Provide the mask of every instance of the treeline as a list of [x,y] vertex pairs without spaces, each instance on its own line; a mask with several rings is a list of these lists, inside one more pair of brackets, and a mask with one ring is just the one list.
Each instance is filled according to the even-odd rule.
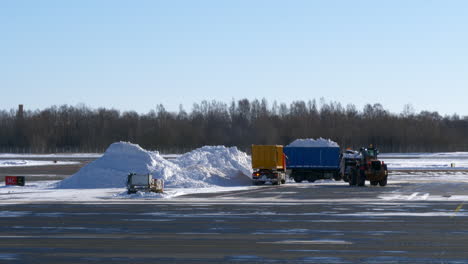
[[163,105],[159,105],[147,114],[139,114],[133,111],[125,112],[103,108],[93,109],[83,105],[73,106],[66,105],[33,111],[0,111],[0,152],[9,152],[52,153],[57,152],[102,152],[112,143],[118,141],[128,141],[140,144],[144,148],[156,150],[167,153],[181,153],[205,145],[217,145],[236,146],[245,151],[249,150],[251,144],[281,144],[285,145],[298,138],[329,138],[337,142],[344,148],[349,147],[358,148],[371,143],[377,145],[382,152],[415,152],[468,151],[468,117],[450,116],[442,116],[436,112],[423,111],[415,114],[408,105],[401,114],[391,113],[383,108],[381,104],[367,104],[361,111],[351,104],[344,106],[337,102],[296,101],[288,105],[283,103],[268,103],[265,99],[251,101],[244,99],[227,103],[212,101],[205,101],[194,105],[191,111],[187,112],[181,106],[179,112],[167,112]]

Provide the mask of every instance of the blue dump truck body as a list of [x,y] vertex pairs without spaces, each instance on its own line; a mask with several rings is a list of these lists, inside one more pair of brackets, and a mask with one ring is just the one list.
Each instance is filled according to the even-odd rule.
[[338,181],[340,176],[339,172],[340,168],[340,147],[284,147],[284,152],[287,157],[286,164],[290,174],[288,175],[297,182],[305,180],[312,182],[318,179],[329,179],[333,178]]

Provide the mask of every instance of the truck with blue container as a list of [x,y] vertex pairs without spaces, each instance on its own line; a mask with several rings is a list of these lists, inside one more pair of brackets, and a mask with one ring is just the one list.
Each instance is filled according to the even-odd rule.
[[338,181],[341,180],[340,170],[341,152],[340,147],[335,142],[328,140],[321,139],[317,140],[297,140],[284,148],[284,152],[286,156],[286,166],[288,169],[288,173],[290,178],[294,179],[295,182],[301,182],[305,180],[311,182],[313,182],[319,179],[333,179]]

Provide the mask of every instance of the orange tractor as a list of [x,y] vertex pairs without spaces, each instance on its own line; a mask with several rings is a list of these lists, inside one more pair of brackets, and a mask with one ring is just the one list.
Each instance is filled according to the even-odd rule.
[[377,185],[384,186],[387,184],[388,172],[387,165],[382,161],[378,160],[379,151],[371,145],[369,148],[360,148],[360,159],[357,159],[356,166],[351,168],[349,183],[351,185],[365,186],[365,181],[368,180],[372,186],[376,186]]

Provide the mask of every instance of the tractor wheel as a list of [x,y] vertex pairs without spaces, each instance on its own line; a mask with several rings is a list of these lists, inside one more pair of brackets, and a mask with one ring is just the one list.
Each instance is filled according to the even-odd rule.
[[359,170],[358,176],[359,174],[357,182],[358,186],[365,186],[365,171],[363,170]]
[[387,176],[385,176],[384,179],[383,178],[380,182],[379,180],[379,185],[382,186],[386,186],[387,184]]

